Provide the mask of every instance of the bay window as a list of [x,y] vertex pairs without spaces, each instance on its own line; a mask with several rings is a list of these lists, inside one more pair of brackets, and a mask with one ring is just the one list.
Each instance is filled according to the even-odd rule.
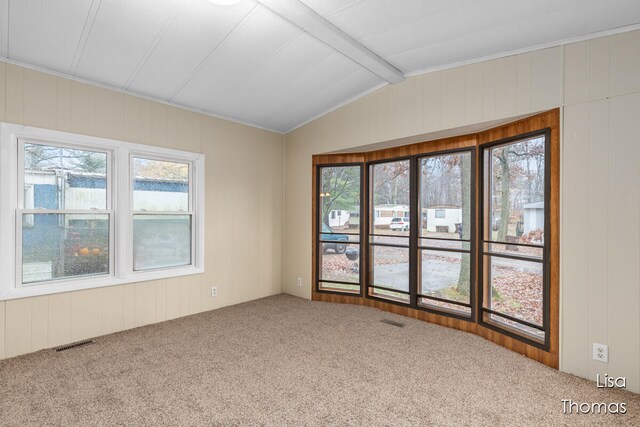
[[[312,296],[316,300],[362,304],[475,333],[556,368],[558,363],[559,232],[559,112],[554,110],[477,133],[372,151],[318,155],[312,160],[318,176],[314,189],[318,218],[314,242],[316,287]],[[344,227],[340,219],[345,211],[334,202],[336,184],[344,185],[345,181],[330,180],[348,170],[363,171],[362,210],[349,207],[357,217],[364,236],[346,235],[355,229]],[[349,261],[343,252],[354,256],[358,270],[348,270]],[[331,249],[339,235],[347,244]],[[343,295],[326,295],[327,290]]]

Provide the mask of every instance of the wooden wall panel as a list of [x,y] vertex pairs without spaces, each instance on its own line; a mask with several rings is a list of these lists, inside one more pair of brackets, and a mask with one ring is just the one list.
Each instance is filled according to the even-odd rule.
[[563,69],[564,61],[563,46],[556,47],[532,52],[532,107],[534,111],[538,111],[546,109],[558,107],[563,105],[563,81],[564,73]]
[[[568,324],[589,322],[588,292],[573,292],[573,287],[583,287],[589,280],[588,269],[583,268],[588,264],[589,242],[589,234],[584,232],[588,226],[588,216],[583,213],[588,212],[589,202],[588,188],[584,183],[589,181],[589,169],[584,166],[589,164],[589,104],[579,104],[565,107],[564,124],[563,156],[575,158],[575,162],[565,165],[565,178],[563,182],[563,216],[564,220],[561,225],[563,232],[576,237],[563,243],[562,255],[565,260],[562,271],[564,287],[562,298],[570,298],[574,303],[565,305],[563,313],[563,321]],[[589,372],[589,342],[587,329],[563,338],[563,354],[575,361],[569,372],[586,377]]]
[[565,103],[568,105],[589,101],[590,97],[590,76],[583,71],[590,68],[591,60],[591,41],[586,41],[572,44],[565,47],[565,84],[564,91]]
[[638,358],[627,357],[640,350],[640,314],[638,310],[640,303],[640,147],[637,140],[640,132],[640,93],[634,94],[611,99],[611,109],[609,165],[610,204],[608,220],[609,240],[608,244],[609,254],[607,309],[609,325],[624,325],[624,327],[614,327],[609,329],[608,344],[618,350],[609,352],[610,364],[608,373],[612,376],[626,376],[629,384],[640,385],[640,363]]
[[48,334],[49,300],[48,296],[40,296],[32,299],[32,310],[31,333],[31,351],[35,352],[42,349],[48,348]]
[[102,334],[110,334],[124,329],[124,286],[109,286],[101,289],[102,315]]
[[640,89],[640,57],[640,31],[634,31],[615,35],[610,37],[610,90],[612,96],[623,95],[636,92]]
[[101,335],[102,331],[102,312],[101,289],[91,289],[71,293],[71,341],[74,342],[83,340]]
[[484,94],[483,90],[484,74],[484,67],[482,63],[472,64],[465,67],[466,72],[465,91],[465,123],[475,123],[483,121]]
[[610,38],[600,38],[591,40],[590,45],[590,66],[589,71],[590,79],[590,101],[599,100],[608,97],[610,93]]
[[150,324],[156,322],[157,308],[157,293],[156,291],[157,283],[154,281],[135,283],[135,302],[134,323],[135,327],[138,327]]
[[525,53],[523,54],[517,55],[517,114],[524,114],[532,111],[532,53]]
[[48,325],[49,335],[48,344],[50,347],[54,347],[72,342],[71,337],[71,294],[69,293],[49,295],[49,318]]
[[5,338],[6,351],[5,357],[11,357],[32,351],[31,350],[31,334],[32,310],[31,299],[21,299],[17,300],[6,301],[5,322],[6,329]]
[[495,64],[496,94],[496,116],[501,117],[506,117],[515,116],[517,108],[517,90],[518,76],[517,71],[518,65],[516,55],[503,58],[497,59]]
[[[588,343],[608,343],[608,318],[602,305],[603,301],[607,301],[608,287],[609,251],[608,243],[609,237],[609,212],[610,188],[608,172],[609,168],[609,135],[610,103],[608,99],[590,103],[588,162],[588,177],[587,186],[589,190],[588,203],[588,223],[587,227],[589,239],[587,266],[589,275],[588,281],[589,285],[587,294],[589,298],[588,311]],[[596,378],[597,373],[603,375],[607,372],[607,365],[591,359],[588,378]],[[569,287],[575,283],[575,291],[566,295],[570,298],[574,295],[584,291],[583,286],[571,280],[564,280],[565,287]],[[583,235],[585,230],[580,230]]]
[[6,305],[5,301],[0,301],[0,359],[5,358],[5,329],[6,331],[5,325]]

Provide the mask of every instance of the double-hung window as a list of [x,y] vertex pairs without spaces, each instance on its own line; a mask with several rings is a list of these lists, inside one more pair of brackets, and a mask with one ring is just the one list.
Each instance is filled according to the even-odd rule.
[[204,156],[200,154],[3,123],[0,134],[0,299],[16,298],[170,277],[203,272],[204,249]]
[[137,271],[190,265],[192,261],[192,220],[193,216],[190,178],[192,174],[190,163],[155,159],[134,155],[132,159],[132,191],[133,269]]
[[113,270],[113,260],[111,246],[113,225],[111,175],[112,152],[20,138],[18,142],[18,183],[20,190],[16,214],[17,224],[17,281],[25,286],[53,280],[83,276],[109,275]]

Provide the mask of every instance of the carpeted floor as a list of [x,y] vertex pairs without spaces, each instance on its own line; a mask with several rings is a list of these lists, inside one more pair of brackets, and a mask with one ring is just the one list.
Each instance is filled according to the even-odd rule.
[[[583,424],[640,425],[640,395],[622,391],[597,389],[595,383],[560,373],[489,342],[477,336],[364,307],[314,302],[281,295],[98,338],[96,344],[56,353],[52,349],[0,362],[0,426],[52,425],[334,425],[566,425]],[[562,398],[580,402],[627,402],[628,413],[624,415],[563,415]],[[385,318],[406,323],[404,329],[380,322]]]

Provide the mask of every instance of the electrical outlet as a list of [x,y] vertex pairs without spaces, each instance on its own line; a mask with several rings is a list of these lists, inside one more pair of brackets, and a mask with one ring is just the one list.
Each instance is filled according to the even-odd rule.
[[297,277],[297,286],[300,287],[302,286],[302,281],[301,277]]
[[608,345],[607,345],[595,343],[593,345],[593,359],[604,363],[608,363]]
[[211,297],[216,297],[217,295],[217,287],[211,287]]

